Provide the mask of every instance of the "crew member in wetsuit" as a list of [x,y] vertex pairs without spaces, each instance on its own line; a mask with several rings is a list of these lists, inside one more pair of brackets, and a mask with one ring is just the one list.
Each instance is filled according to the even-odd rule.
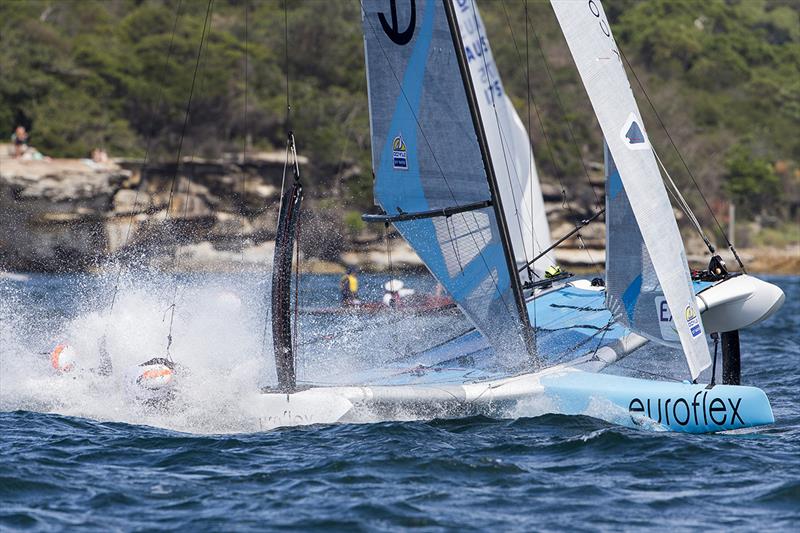
[[348,267],[345,275],[340,279],[340,290],[341,304],[344,306],[355,305],[358,301],[357,295],[358,289],[358,280],[356,276],[353,267]]

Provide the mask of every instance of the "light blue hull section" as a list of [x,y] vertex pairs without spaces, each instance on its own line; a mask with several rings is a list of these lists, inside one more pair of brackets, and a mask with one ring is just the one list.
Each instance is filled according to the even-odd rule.
[[554,402],[554,411],[563,414],[583,414],[628,427],[682,432],[701,433],[739,429],[775,423],[768,397],[761,389],[747,386],[717,385],[709,389],[704,385],[655,381],[601,374],[574,371],[541,378],[545,396]]
[[[320,395],[317,399],[309,398],[308,423],[356,422],[396,418],[453,418],[478,414],[499,418],[531,417],[545,414],[584,415],[636,429],[700,433],[734,430],[775,423],[772,410],[764,391],[754,387],[721,385],[708,389],[706,385],[633,378],[599,371],[639,346],[628,340],[631,331],[615,322],[606,307],[604,291],[565,286],[542,294],[528,305],[536,333],[536,345],[545,368],[535,373],[525,367],[511,368],[500,365],[491,347],[477,331],[470,331],[438,346],[393,360],[369,370],[329,377],[325,386],[299,393],[293,397]],[[276,395],[271,410],[297,412],[297,401],[288,402],[284,396]],[[339,400],[345,403],[329,417],[319,420],[320,406],[338,405]],[[712,284],[696,283],[695,291],[700,294]]]

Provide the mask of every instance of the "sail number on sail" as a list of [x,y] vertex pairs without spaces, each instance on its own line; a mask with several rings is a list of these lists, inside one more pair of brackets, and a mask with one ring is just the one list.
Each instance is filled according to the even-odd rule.
[[621,62],[621,57],[619,52],[617,49],[616,44],[611,34],[607,20],[605,20],[603,13],[594,0],[588,0],[588,7],[594,17],[598,19],[600,28],[603,33],[612,43],[611,52],[615,54],[617,59]]

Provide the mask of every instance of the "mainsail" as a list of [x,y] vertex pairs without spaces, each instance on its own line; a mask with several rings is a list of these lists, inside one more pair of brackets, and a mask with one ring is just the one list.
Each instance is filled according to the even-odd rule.
[[[691,285],[691,280],[683,244],[662,179],[618,50],[600,1],[550,0],[594,109],[645,246],[670,311],[693,378],[710,365],[710,354]],[[660,311],[658,295],[649,303],[639,297],[645,281],[641,274],[623,286],[616,285],[613,270],[608,277],[608,305],[618,318],[628,321],[640,308],[655,315]]]
[[606,144],[604,143],[606,185],[605,190],[606,212],[606,284],[609,300],[609,308],[614,310],[615,318],[637,333],[654,342],[680,348],[680,340],[651,259],[617,168]]
[[452,6],[441,0],[366,0],[362,2],[370,112],[375,199],[387,214],[382,220],[392,222],[454,299],[465,314],[505,360],[513,364],[525,362],[530,352],[528,341],[529,323],[516,271],[516,264],[492,173],[491,156],[486,149],[471,79],[466,78],[459,35],[453,33]]
[[[482,19],[474,0],[451,0],[454,7],[471,76],[474,83],[477,100],[506,217],[517,266],[523,266],[550,246],[550,233],[538,176],[528,134],[504,87],[495,63]],[[555,262],[552,253],[548,253],[536,262],[534,268],[538,275]]]

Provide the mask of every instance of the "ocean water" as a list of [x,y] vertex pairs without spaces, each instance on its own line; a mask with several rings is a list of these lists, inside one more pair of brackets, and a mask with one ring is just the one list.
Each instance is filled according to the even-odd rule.
[[[743,382],[764,389],[772,401],[776,424],[738,433],[695,435],[636,431],[589,418],[547,415],[505,420],[475,418],[458,420],[378,421],[368,424],[302,427],[259,433],[248,431],[239,413],[246,398],[273,370],[261,347],[270,340],[264,326],[266,286],[257,276],[185,276],[176,283],[158,274],[124,277],[113,313],[107,313],[112,279],[89,276],[32,276],[26,280],[0,280],[0,530],[270,530],[277,529],[388,530],[642,530],[755,529],[796,530],[800,521],[800,277],[768,277],[784,289],[788,299],[779,315],[742,333]],[[116,370],[164,353],[173,291],[177,287],[171,356],[192,369],[181,389],[181,408],[169,413],[144,412],[132,403],[117,379],[52,373],[46,354],[56,342],[69,341],[90,364],[103,333]],[[390,323],[376,321],[373,328],[326,316],[301,324],[303,335],[328,334],[332,326],[345,333],[345,344],[318,343],[307,349],[308,366],[335,359],[341,372],[364,358],[352,347],[388,345],[400,350],[410,334],[397,334]],[[336,300],[336,277],[304,279],[302,306],[323,307]],[[365,298],[379,298],[383,278],[362,277]],[[464,326],[419,320],[420,330]],[[430,291],[430,279],[413,277],[408,285]]]

